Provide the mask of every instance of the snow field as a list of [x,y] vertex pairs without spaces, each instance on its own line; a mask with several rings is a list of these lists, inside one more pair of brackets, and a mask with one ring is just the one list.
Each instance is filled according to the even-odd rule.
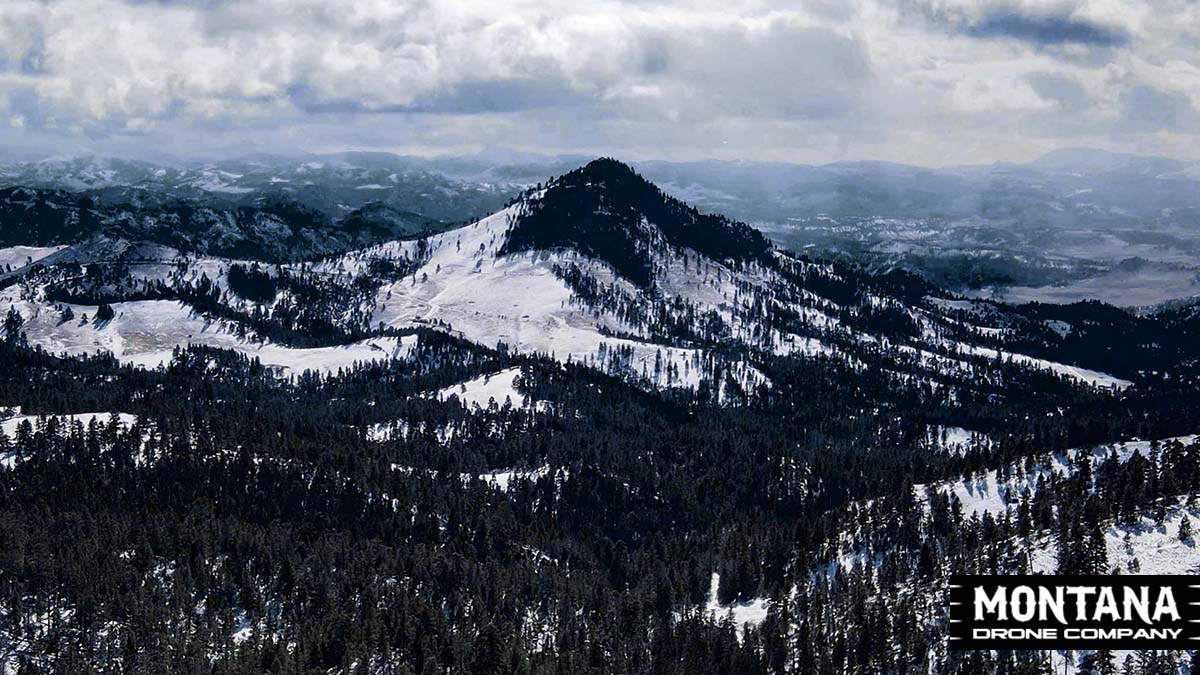
[[6,300],[21,313],[25,321],[24,329],[30,341],[55,354],[80,355],[109,351],[120,363],[152,368],[169,363],[174,349],[194,344],[231,350],[255,358],[285,374],[311,370],[329,374],[358,363],[403,358],[416,346],[417,336],[372,338],[342,346],[310,348],[296,348],[239,337],[230,323],[207,318],[181,303],[167,300],[150,300],[113,303],[115,316],[110,322],[94,322],[95,306],[67,305],[76,317],[66,322],[52,305],[0,295],[0,311],[8,311],[3,304]]

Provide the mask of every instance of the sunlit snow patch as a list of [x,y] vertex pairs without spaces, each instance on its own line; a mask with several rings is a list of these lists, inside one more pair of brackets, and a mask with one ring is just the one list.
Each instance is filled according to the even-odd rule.
[[720,580],[720,574],[715,572],[712,575],[708,601],[705,607],[705,614],[715,621],[719,621],[731,615],[740,641],[746,625],[756,627],[766,618],[768,610],[768,600],[763,598],[755,598],[751,600],[727,605],[720,605],[718,598],[718,592]]
[[948,453],[958,455],[964,455],[973,448],[979,446],[985,446],[990,442],[986,436],[977,432],[960,427],[931,426],[928,431],[928,438],[931,445]]
[[478,406],[486,409],[493,400],[501,407],[508,398],[514,406],[523,407],[527,398],[516,389],[516,381],[521,375],[521,367],[514,367],[494,373],[487,374],[459,384],[444,388],[438,392],[438,399],[447,400],[453,395],[467,407]]
[[[492,401],[501,407],[509,400],[514,407],[525,407],[529,399],[517,389],[517,382],[522,373],[521,367],[513,367],[504,370],[480,376],[464,382],[444,388],[437,392],[437,397],[441,400],[450,400],[453,396],[469,409],[476,407],[487,409]],[[548,409],[549,403],[545,401],[533,401],[533,407],[539,410]]]
[[502,491],[507,491],[514,481],[526,481],[533,482],[550,473],[551,469],[547,464],[535,469],[512,469],[481,474],[478,478]]

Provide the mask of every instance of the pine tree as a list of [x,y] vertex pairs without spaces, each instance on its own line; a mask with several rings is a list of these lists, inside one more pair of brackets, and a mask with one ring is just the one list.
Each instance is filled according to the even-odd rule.
[[18,313],[15,306],[10,306],[3,323],[3,330],[5,339],[11,343],[15,343],[19,340],[24,323],[24,319],[19,311]]
[[115,316],[115,312],[112,306],[108,303],[99,304],[95,314],[95,322],[102,322],[111,321]]
[[1109,573],[1109,567],[1106,540],[1100,526],[1097,524],[1092,526],[1088,536],[1086,547],[1086,556],[1083,569],[1083,574],[1102,575]]

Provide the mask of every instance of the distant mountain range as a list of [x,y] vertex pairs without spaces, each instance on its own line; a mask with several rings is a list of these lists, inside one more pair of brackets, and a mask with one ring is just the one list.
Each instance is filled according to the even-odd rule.
[[784,164],[706,162],[686,164],[648,162],[638,167],[669,191],[691,192],[685,197],[705,207],[723,205],[724,211],[749,220],[781,223],[820,216],[854,218],[979,219],[1033,226],[1152,225],[1200,215],[1200,163],[1082,150],[1055,151],[1029,164],[1004,163],[931,169],[883,162],[843,162],[819,166]]
[[[1200,212],[1200,163],[1089,150],[1059,150],[1026,164],[999,163],[984,165],[932,168],[868,161],[807,165],[785,163],[708,161],[690,162],[645,161],[629,163],[668,192],[705,210],[725,213],[743,220],[782,223],[811,217],[964,218],[1022,222],[1027,225],[1146,225],[1196,217]],[[460,221],[479,216],[480,203],[580,166],[586,157],[519,155],[490,160],[485,157],[429,158],[360,152],[290,158],[262,155],[205,163],[164,164],[89,156],[0,165],[0,184],[96,193],[106,203],[152,199],[202,197],[235,204],[270,194],[289,195],[308,206],[336,215],[378,200],[436,219]]]
[[[999,164],[931,169],[880,162],[843,162],[819,166],[746,162],[637,162],[632,165],[669,194],[692,203],[702,212],[721,213],[756,225],[783,247],[848,258],[878,270],[897,268],[918,272],[940,285],[1021,300],[1071,301],[1093,297],[1125,305],[1144,305],[1200,294],[1200,163],[1086,150],[1061,150],[1027,164]],[[27,203],[68,204],[51,210],[109,222],[181,229],[188,238],[225,242],[205,252],[293,259],[323,255],[376,241],[437,231],[494,212],[523,190],[584,163],[580,158],[527,155],[424,158],[377,153],[343,153],[293,158],[258,156],[215,162],[170,165],[96,157],[48,160],[0,166],[0,185],[52,191],[22,198]],[[7,225],[18,212],[9,191],[1,198]],[[208,235],[216,221],[230,224],[234,234]],[[287,231],[274,241],[258,241],[264,230],[278,232],[280,225]]]

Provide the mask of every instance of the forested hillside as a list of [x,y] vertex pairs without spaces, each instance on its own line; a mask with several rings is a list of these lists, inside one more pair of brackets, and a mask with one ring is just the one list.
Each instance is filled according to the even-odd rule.
[[963,298],[903,272],[885,274],[773,248],[757,230],[676,202],[618,161],[600,160],[524,191],[501,211],[460,228],[330,248],[305,260],[209,249],[84,222],[76,239],[6,241],[0,315],[0,673],[821,673],[1179,673],[1193,667],[1190,653],[947,652],[945,578],[960,573],[1195,573],[1200,481],[1200,335],[1194,306],[1137,315],[1098,303],[1016,306]]

